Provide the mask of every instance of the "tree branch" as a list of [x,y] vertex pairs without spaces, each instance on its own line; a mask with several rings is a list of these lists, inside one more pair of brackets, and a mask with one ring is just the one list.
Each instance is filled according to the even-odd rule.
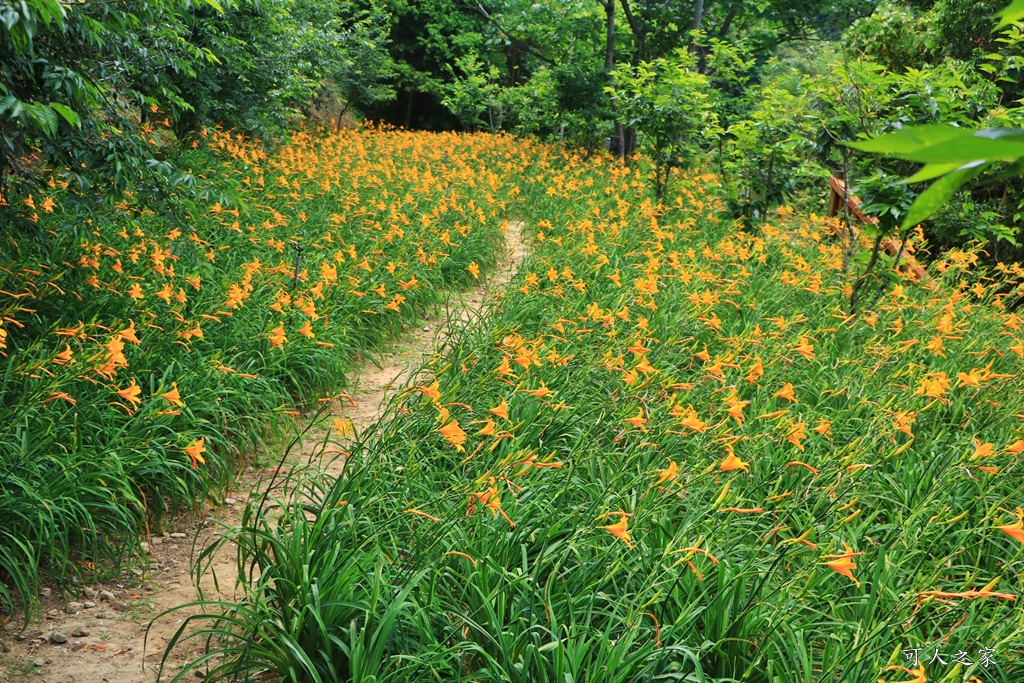
[[538,51],[526,42],[513,36],[498,23],[487,11],[478,0],[476,6],[481,15],[489,22],[507,39],[511,42],[518,44],[525,51],[544,62],[552,66],[558,66],[557,62]]

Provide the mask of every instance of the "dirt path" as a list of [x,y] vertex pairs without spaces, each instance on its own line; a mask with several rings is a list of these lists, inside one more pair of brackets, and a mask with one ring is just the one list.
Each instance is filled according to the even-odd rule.
[[[149,623],[164,611],[194,601],[198,597],[190,576],[193,554],[216,539],[223,527],[239,523],[245,500],[262,495],[273,472],[269,467],[252,467],[240,477],[237,492],[220,507],[209,509],[205,521],[185,522],[175,532],[150,537],[148,570],[134,569],[123,574],[120,580],[82,589],[79,595],[64,600],[54,592],[42,595],[42,618],[20,634],[20,622],[7,624],[0,633],[0,681],[44,683],[148,683],[153,682],[164,648],[187,615],[199,612],[188,608],[155,621],[145,642]],[[487,299],[503,289],[528,251],[522,237],[523,223],[511,223],[506,238],[507,255],[491,275],[471,291],[453,294],[444,308],[386,349],[380,364],[367,363],[355,373],[351,398],[328,416],[325,425],[308,431],[288,466],[315,464],[334,417],[350,420],[358,433],[376,423],[389,399],[413,378],[413,374],[433,354],[439,352],[451,325],[469,324],[481,316]],[[223,547],[200,581],[207,598],[231,600],[234,596],[234,545]],[[164,674],[169,681],[182,662],[199,651],[198,640],[189,647],[177,647]],[[335,460],[325,465],[326,472],[338,471],[342,462]]]

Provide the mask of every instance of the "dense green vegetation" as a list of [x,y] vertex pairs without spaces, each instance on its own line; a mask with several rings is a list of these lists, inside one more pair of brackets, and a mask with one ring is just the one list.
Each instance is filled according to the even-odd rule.
[[240,603],[205,603],[206,614],[182,623],[182,637],[198,625],[206,650],[175,679],[244,680],[260,671],[283,681],[699,681],[708,682],[1017,681],[1024,664],[1020,595],[1024,534],[1020,525],[1024,339],[1017,307],[1024,290],[1020,265],[986,272],[969,252],[949,252],[926,284],[906,280],[865,302],[858,317],[844,311],[852,275],[827,220],[783,213],[750,232],[723,218],[713,174],[671,172],[672,201],[652,201],[643,169],[630,169],[605,156],[585,158],[550,146],[534,145],[491,169],[521,190],[523,201],[508,210],[531,226],[533,251],[485,319],[460,331],[451,346],[356,444],[330,439],[323,448],[350,450],[340,477],[294,474],[223,541],[239,545]]
[[[733,215],[759,221],[772,207],[788,203],[817,210],[829,174],[842,174],[875,214],[900,222],[922,186],[900,182],[916,170],[914,164],[854,150],[846,144],[911,125],[942,124],[971,129],[1024,127],[1024,45],[1018,8],[1008,8],[994,31],[1002,2],[955,0],[773,0],[756,4],[731,0],[667,3],[630,0],[574,0],[560,3],[342,0],[238,0],[233,2],[153,0],[128,5],[94,1],[66,4],[51,0],[22,0],[1,5],[0,192],[12,208],[3,217],[31,233],[35,228],[22,208],[33,184],[53,171],[111,203],[125,190],[145,194],[153,206],[181,220],[185,211],[174,199],[184,188],[196,192],[196,182],[167,156],[165,149],[205,126],[218,124],[267,138],[279,136],[304,119],[335,126],[348,116],[378,118],[409,128],[505,130],[592,151],[606,146],[628,158],[639,149],[657,161],[652,186],[661,193],[665,169],[705,158],[719,171]],[[973,177],[924,227],[932,251],[981,241],[991,261],[1020,256],[1024,210],[1020,174]]]
[[[137,549],[140,531],[221,495],[248,454],[266,443],[282,420],[339,399],[357,354],[367,355],[454,288],[470,285],[497,261],[507,220],[524,220],[533,249],[514,283],[480,324],[468,327],[352,448],[342,477],[295,475],[272,506],[251,505],[234,536],[245,599],[184,623],[205,622],[206,654],[176,675],[238,681],[268,674],[287,681],[808,681],[1018,682],[1024,661],[1019,595],[1024,534],[1018,470],[1024,449],[1020,254],[1024,251],[1024,2],[801,0],[646,1],[162,0],[0,0],[0,579],[0,608],[32,610],[40,579],[64,584],[87,568],[108,571]],[[841,175],[877,225],[819,218],[830,175]],[[906,272],[908,252],[930,265],[924,280]],[[937,651],[965,654],[949,666],[926,659]]]
[[268,157],[260,146],[220,132],[204,140],[203,149],[183,151],[177,158],[220,200],[190,205],[191,222],[185,227],[133,199],[108,212],[88,212],[72,184],[32,195],[43,238],[0,237],[7,260],[0,270],[0,415],[5,426],[0,444],[0,604],[9,609],[15,596],[31,607],[42,575],[62,581],[93,565],[106,570],[136,546],[141,531],[161,528],[168,514],[191,509],[201,498],[220,499],[248,455],[268,439],[283,415],[338,396],[354,363],[442,299],[444,288],[466,284],[494,262],[501,240],[502,201],[497,178],[476,167],[511,155],[512,140],[480,142],[448,135],[451,150],[424,146],[417,138],[384,132],[369,138],[338,135],[313,139],[300,135]]

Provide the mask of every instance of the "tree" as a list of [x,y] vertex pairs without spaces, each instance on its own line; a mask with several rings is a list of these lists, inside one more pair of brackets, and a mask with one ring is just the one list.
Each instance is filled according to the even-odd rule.
[[[196,65],[213,59],[212,54],[183,40],[185,4],[179,0],[147,0],[131,4],[100,2],[65,3],[58,0],[23,0],[0,5],[0,71],[5,75],[0,85],[0,195],[5,200],[2,207],[12,221],[25,222],[16,216],[20,198],[29,193],[39,177],[35,171],[52,163],[65,167],[66,178],[84,190],[92,189],[111,198],[130,186],[166,202],[170,193],[169,186],[182,178],[158,158],[158,149],[144,132],[138,129],[139,112],[153,109],[180,112],[190,109],[171,74],[193,75]],[[218,0],[203,0],[198,4],[220,12]]]
[[707,76],[698,72],[693,55],[681,47],[669,58],[660,58],[631,67],[621,67],[612,73],[613,84],[608,90],[623,124],[628,127],[635,127],[649,140],[654,167],[656,197],[663,197],[672,171],[686,162],[688,154],[702,144],[709,144],[719,132]]

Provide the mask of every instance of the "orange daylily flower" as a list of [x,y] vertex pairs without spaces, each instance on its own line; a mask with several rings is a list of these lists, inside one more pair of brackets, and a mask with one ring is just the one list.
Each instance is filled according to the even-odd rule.
[[281,346],[288,341],[283,327],[283,323],[279,323],[279,325],[268,335],[270,340],[272,349]]
[[970,459],[972,461],[996,455],[997,453],[993,443],[982,443],[978,438],[973,438],[974,452]]
[[643,408],[638,408],[638,412],[637,415],[626,419],[626,421],[633,426],[640,429],[644,432],[648,431],[644,425],[649,421],[644,416]]
[[456,447],[457,451],[461,452],[465,451],[462,445],[465,441],[467,436],[460,426],[458,420],[453,420],[438,430],[441,435],[450,443]]
[[764,375],[764,370],[761,358],[758,355],[755,359],[755,363],[748,372],[744,379],[752,384],[754,383]]
[[66,344],[65,350],[57,354],[51,362],[60,365],[65,365],[74,362],[72,349],[69,344]]
[[524,389],[520,391],[530,394],[538,398],[545,398],[554,394],[553,391],[546,387],[545,383],[541,381],[541,386],[539,389],[531,390]]
[[135,324],[133,320],[129,320],[129,326],[123,330],[121,330],[118,334],[122,340],[131,342],[137,345],[140,341],[136,334]]
[[914,395],[920,395],[932,398],[941,398],[948,390],[950,386],[950,381],[944,372],[929,374],[922,378],[919,386]]
[[419,386],[413,387],[429,398],[435,403],[439,403],[441,396],[438,381],[435,379],[429,387]]
[[649,375],[658,373],[657,369],[650,365],[645,355],[641,355],[633,369],[642,373],[645,375]]
[[124,343],[119,336],[116,336],[103,346],[109,354],[109,361],[116,366],[127,366],[128,364],[123,352],[124,348]]
[[733,395],[726,399],[725,403],[727,407],[727,412],[739,425],[743,425],[744,417],[742,412],[745,406],[749,405],[750,401],[740,401],[734,393]]
[[173,405],[180,407],[184,407],[184,404],[181,398],[175,382],[172,382],[172,390],[159,395],[160,397],[165,399]]
[[120,397],[132,403],[133,407],[137,408],[141,402],[139,398],[138,398],[141,393],[141,389],[137,384],[135,379],[133,378],[129,386],[116,392]]
[[968,373],[958,372],[958,382],[957,386],[968,386],[979,387],[981,382],[987,379],[987,373],[983,370],[973,369]]
[[499,406],[494,408],[489,409],[489,412],[499,417],[509,420],[508,409],[508,405],[506,399],[503,397]]
[[308,338],[313,338],[316,336],[312,331],[311,326],[311,322],[308,320],[306,320],[303,325],[298,331],[298,333]]
[[171,298],[173,294],[173,289],[169,283],[168,283],[156,293],[156,297],[163,299],[169,306]]
[[479,265],[474,261],[468,265],[466,269],[475,279],[479,279],[480,271]]
[[802,444],[802,440],[806,438],[806,434],[804,430],[807,425],[805,423],[801,422],[792,426],[792,431],[787,435],[786,440],[794,445],[802,452],[805,450]]
[[865,554],[862,552],[855,553],[849,546],[844,543],[844,553],[839,555],[826,555],[825,558],[836,558],[824,564],[837,572],[853,580],[858,588],[861,586],[859,580],[854,577],[852,570],[857,568],[857,565],[853,562],[851,558]]
[[811,359],[815,357],[814,349],[813,345],[809,343],[806,337],[801,337],[798,345],[793,349],[798,353],[806,358]]
[[734,454],[730,452],[730,453],[722,462],[719,467],[719,470],[724,471],[729,471],[741,469],[749,474],[749,463],[743,461]]
[[783,386],[773,397],[777,397],[785,399],[794,403],[799,403],[795,397],[792,383],[785,382]]
[[824,418],[820,418],[819,424],[813,428],[813,432],[814,431],[822,435],[828,435],[831,430],[832,421],[828,420]]
[[995,528],[1009,535],[1016,540],[1024,544],[1024,511],[1021,507],[1017,507],[1016,511],[1017,521],[1015,524],[1011,525],[996,526]]
[[[909,675],[916,676],[912,679],[893,683],[926,683],[927,679],[925,669],[923,664],[919,662],[919,666],[912,670],[901,666],[895,665],[887,667],[885,671],[902,671]],[[882,679],[878,679],[878,683],[887,683]]]
[[669,465],[666,469],[657,470],[658,474],[658,478],[655,484],[660,484],[678,479],[679,469],[676,463],[670,459],[669,461]]
[[190,458],[192,462],[192,468],[195,469],[200,463],[205,465],[205,460],[202,456],[202,453],[206,451],[204,444],[205,440],[204,438],[200,438],[184,449],[186,453]]
[[911,425],[916,421],[916,414],[912,412],[898,411],[894,417],[893,425],[897,431],[907,434],[912,439],[915,437],[911,429]]
[[696,411],[693,407],[689,407],[686,415],[680,422],[681,425],[696,432],[701,433],[707,429],[707,423],[699,419]]
[[1018,455],[1024,452],[1024,439],[1018,439],[1018,440],[1009,445],[1005,449],[1007,453]]
[[607,531],[627,544],[630,549],[633,548],[631,534],[627,531],[628,521],[628,516],[624,513],[616,513],[622,515],[617,523],[599,527]]
[[496,426],[493,420],[487,419],[483,428],[481,428],[476,434],[486,436],[494,435],[496,432]]
[[347,437],[353,434],[355,430],[354,424],[352,423],[351,419],[347,418],[343,419],[335,418],[331,428],[343,437]]
[[483,504],[486,508],[492,511],[492,515],[496,518],[498,514],[502,515],[512,528],[516,526],[501,507],[501,502],[496,485],[491,477],[491,485],[489,489],[485,491],[471,494],[466,516],[470,516],[475,509],[478,502]]

